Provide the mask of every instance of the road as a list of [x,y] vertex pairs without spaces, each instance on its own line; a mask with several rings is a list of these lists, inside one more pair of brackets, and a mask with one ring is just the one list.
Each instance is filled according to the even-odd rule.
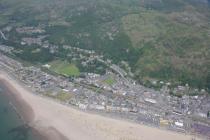
[[7,39],[2,31],[0,30],[1,37],[5,40],[7,40]]

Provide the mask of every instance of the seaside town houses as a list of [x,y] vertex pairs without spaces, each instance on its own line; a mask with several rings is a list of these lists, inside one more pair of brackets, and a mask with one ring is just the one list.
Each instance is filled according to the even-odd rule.
[[[0,54],[0,68],[8,72],[15,78],[20,81],[37,95],[48,97],[67,105],[76,107],[79,109],[86,111],[92,111],[101,114],[105,114],[109,116],[119,117],[143,124],[180,132],[198,134],[203,136],[210,137],[210,97],[206,94],[191,96],[185,95],[181,97],[171,96],[166,86],[159,91],[153,90],[140,85],[129,79],[124,78],[124,74],[121,70],[119,75],[114,73],[111,71],[107,71],[106,74],[102,75],[91,73],[86,73],[83,77],[75,78],[72,80],[67,77],[60,75],[52,75],[43,71],[39,68],[32,66],[25,67],[19,62],[1,53]],[[181,87],[174,88],[174,92],[182,92],[189,91],[188,87]],[[4,46],[1,51],[9,52],[13,48]],[[115,80],[109,85],[105,80],[111,77]],[[116,65],[112,69],[118,70]],[[64,46],[68,49],[70,47]],[[199,92],[205,92],[204,90]]]

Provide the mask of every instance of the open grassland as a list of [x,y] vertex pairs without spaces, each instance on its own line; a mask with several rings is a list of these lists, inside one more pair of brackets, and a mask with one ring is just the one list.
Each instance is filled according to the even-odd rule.
[[73,95],[71,93],[61,92],[59,94],[54,97],[55,98],[61,101],[67,101],[72,98]]
[[51,92],[46,93],[45,95],[51,98],[56,99],[60,101],[64,101],[63,102],[70,100],[74,95],[73,94],[68,92],[60,91],[59,93],[55,95]]
[[115,79],[110,76],[106,78],[103,82],[109,85],[114,85],[112,84],[116,83]]
[[54,61],[49,64],[51,65],[50,70],[51,70],[59,74],[66,76],[79,76],[80,74],[80,72],[78,68],[73,64],[71,64],[65,61]]

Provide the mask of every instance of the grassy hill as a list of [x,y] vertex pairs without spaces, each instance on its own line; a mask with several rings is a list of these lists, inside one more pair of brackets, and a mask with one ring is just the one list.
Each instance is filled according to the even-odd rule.
[[208,17],[205,16],[200,13],[193,7],[187,6],[184,11],[167,13],[156,12],[155,10],[147,10],[143,11],[138,14],[133,14],[125,16],[122,20],[125,32],[128,34],[131,39],[133,46],[141,49],[142,53],[136,65],[136,74],[141,77],[145,77],[145,76],[154,78],[171,80],[174,81],[179,81],[185,83],[189,83],[194,86],[198,85],[201,86],[205,84],[204,80],[209,70],[210,38],[209,30],[210,31],[209,21]]
[[150,79],[158,79],[180,84],[184,84],[188,83],[192,86],[201,88],[206,87],[210,87],[209,80],[210,82],[210,9],[207,0],[117,0],[39,0],[35,1],[29,0],[0,0],[0,27],[4,27],[9,25],[17,27],[22,26],[43,26],[48,34],[47,40],[53,44],[60,45],[64,44],[87,49],[94,50],[98,53],[104,54],[106,58],[112,59],[114,63],[118,64],[122,61],[128,62],[137,80],[144,82]]

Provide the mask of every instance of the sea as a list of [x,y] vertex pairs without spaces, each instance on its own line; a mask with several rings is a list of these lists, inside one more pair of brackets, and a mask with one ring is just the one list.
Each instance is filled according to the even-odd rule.
[[0,140],[39,140],[39,137],[34,134],[32,129],[26,124],[24,124],[24,122],[21,118],[17,111],[14,108],[11,101],[7,95],[8,95],[8,92],[5,86],[0,82]]

